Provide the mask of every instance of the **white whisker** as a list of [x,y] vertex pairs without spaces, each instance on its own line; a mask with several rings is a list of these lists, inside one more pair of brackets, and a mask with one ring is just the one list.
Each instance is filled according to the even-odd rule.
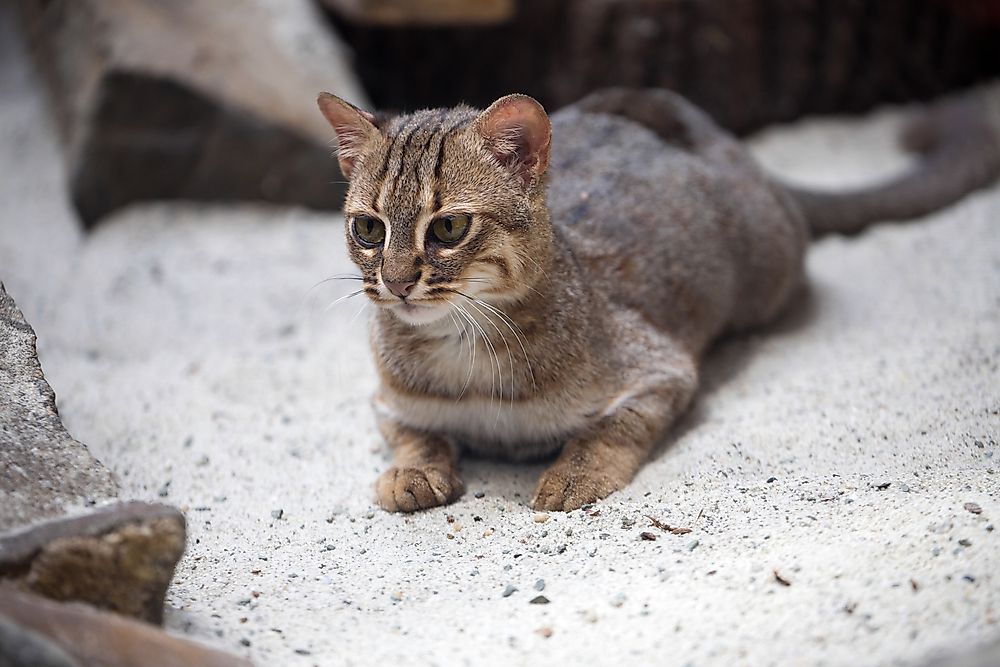
[[367,309],[370,304],[370,302],[366,300],[363,305],[354,315],[348,323],[348,327],[350,327],[360,314]]
[[[469,346],[469,354],[470,360],[469,369],[466,380],[459,395],[456,399],[456,404],[461,400],[470,383],[474,371],[476,354],[474,337],[469,337],[464,325],[462,324],[460,336],[466,338]],[[449,305],[459,313],[461,318],[466,316],[458,310],[457,304],[449,302]],[[474,329],[472,334],[475,334]]]
[[[511,372],[511,384],[510,407],[512,412],[515,393],[515,379],[516,371],[513,360],[513,356],[508,343],[502,331],[496,324],[489,315],[489,313],[485,312],[476,304],[476,300],[470,299],[471,304],[480,314],[484,316],[491,325],[496,330],[507,350]],[[500,404],[497,415],[497,421],[499,421],[500,413],[502,409],[502,374],[501,381]]]
[[332,302],[325,308],[323,312],[325,313],[341,302],[345,300],[361,294],[365,290],[360,289],[343,296],[337,299]]
[[[515,337],[522,350],[531,379],[533,388],[537,388],[530,360],[522,337],[527,337],[517,324],[505,313],[500,309],[480,299],[474,299],[475,302],[495,313],[508,328]],[[463,294],[467,298],[471,298]]]
[[491,364],[491,409],[496,391],[496,382],[498,378],[501,387],[500,400],[500,406],[498,406],[498,413],[497,422],[499,419],[500,409],[502,406],[502,368],[498,356],[494,347],[487,334],[480,323],[459,304],[455,304],[467,317],[470,323],[476,328],[483,339],[485,347],[490,355],[491,359],[496,365],[496,374],[493,373],[493,365]]

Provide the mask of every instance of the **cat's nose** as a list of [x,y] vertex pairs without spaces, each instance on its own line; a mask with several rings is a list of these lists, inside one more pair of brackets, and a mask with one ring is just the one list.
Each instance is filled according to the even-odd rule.
[[405,299],[411,293],[413,288],[416,284],[419,276],[414,276],[413,278],[400,281],[396,281],[384,280],[384,283],[389,291],[397,297]]

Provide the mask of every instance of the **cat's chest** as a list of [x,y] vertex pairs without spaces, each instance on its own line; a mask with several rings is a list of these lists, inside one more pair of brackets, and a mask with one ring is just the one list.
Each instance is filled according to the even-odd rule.
[[552,452],[571,435],[584,427],[601,403],[600,392],[590,383],[568,381],[554,384],[539,376],[539,359],[533,367],[531,348],[516,341],[490,340],[479,336],[475,338],[459,337],[421,346],[411,354],[396,353],[378,355],[382,386],[375,400],[376,410],[383,416],[414,428],[450,435],[467,448],[489,455],[515,459],[538,457]]

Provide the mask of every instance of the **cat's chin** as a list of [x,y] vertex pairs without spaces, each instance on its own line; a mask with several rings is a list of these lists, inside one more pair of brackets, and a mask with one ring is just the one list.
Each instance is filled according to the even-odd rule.
[[398,303],[389,307],[389,310],[398,318],[405,323],[413,325],[424,325],[433,323],[445,317],[449,311],[449,305],[442,303],[431,305],[425,305],[410,303]]

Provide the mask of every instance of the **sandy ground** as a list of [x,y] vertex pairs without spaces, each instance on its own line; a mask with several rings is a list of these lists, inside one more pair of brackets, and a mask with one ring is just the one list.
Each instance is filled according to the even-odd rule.
[[[0,277],[38,331],[42,360],[69,430],[119,475],[126,497],[172,502],[187,510],[191,542],[168,596],[168,628],[254,659],[259,665],[410,664],[536,664],[817,665],[911,665],[933,652],[976,644],[1000,636],[1000,535],[993,528],[1000,510],[997,446],[1000,423],[1000,186],[914,224],[878,227],[857,238],[823,240],[810,255],[811,296],[768,331],[722,343],[711,353],[699,401],[632,485],[591,511],[552,515],[542,524],[525,504],[542,467],[464,461],[468,494],[454,506],[413,516],[386,515],[372,505],[371,483],[385,464],[367,400],[376,382],[367,353],[363,303],[357,298],[326,308],[345,289],[324,278],[352,270],[344,255],[340,216],[282,209],[164,204],[132,208],[84,237],[68,207],[58,152],[41,97],[9,35],[3,35],[0,76]],[[860,183],[906,164],[892,146],[900,115],[889,110],[859,121],[813,121],[757,137],[752,147],[766,164],[809,183]],[[673,536],[651,527],[647,515],[692,532]]]

